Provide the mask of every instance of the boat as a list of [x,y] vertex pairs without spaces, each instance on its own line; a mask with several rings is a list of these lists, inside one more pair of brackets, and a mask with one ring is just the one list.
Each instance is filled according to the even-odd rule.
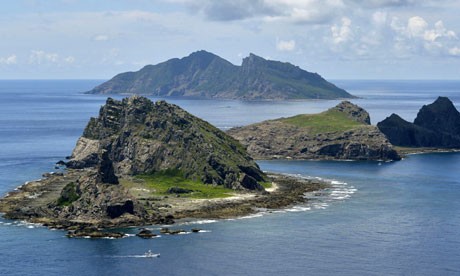
[[145,252],[143,256],[147,258],[151,258],[158,257],[161,255],[158,253],[154,253],[150,250],[146,251],[148,252]]

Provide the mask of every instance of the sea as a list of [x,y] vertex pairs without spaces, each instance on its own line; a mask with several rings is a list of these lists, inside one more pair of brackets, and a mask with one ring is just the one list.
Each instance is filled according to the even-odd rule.
[[[130,235],[122,239],[70,239],[65,236],[66,232],[24,222],[0,219],[0,275],[254,275],[460,275],[460,153],[411,154],[399,162],[331,161],[297,161],[291,160],[257,161],[264,171],[295,175],[299,177],[320,179],[331,183],[331,189],[304,195],[311,200],[307,203],[279,210],[263,210],[258,214],[234,219],[185,222],[169,227],[182,229],[201,228],[201,232],[178,235],[163,235],[147,240],[133,236],[139,228],[121,229]],[[104,80],[0,80],[0,194],[3,195],[28,181],[41,178],[43,173],[53,171],[56,162],[63,159],[70,154],[90,117],[98,115],[99,108],[106,101],[107,95],[87,95],[83,94]],[[393,113],[397,113],[407,120],[413,121],[418,111],[423,105],[432,103],[438,96],[447,96],[460,108],[460,81],[335,80],[334,83],[360,98],[350,100],[368,110],[374,125]],[[208,121],[223,130],[264,120],[306,113],[318,113],[336,105],[339,101],[334,100],[249,102],[232,100],[189,100],[171,98],[167,100]],[[149,250],[161,256],[147,259],[143,254]],[[150,225],[149,229],[158,231],[162,225]]]

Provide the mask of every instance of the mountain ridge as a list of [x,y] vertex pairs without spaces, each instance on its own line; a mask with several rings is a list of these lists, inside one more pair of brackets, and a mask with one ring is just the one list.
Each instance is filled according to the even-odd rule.
[[86,92],[90,94],[136,94],[163,97],[190,97],[257,100],[268,99],[272,100],[293,99],[323,99],[354,98],[351,94],[329,82],[316,73],[311,73],[287,62],[267,60],[252,53],[247,57],[243,59],[241,66],[235,65],[224,59],[212,53],[202,50],[180,59],[175,58],[153,65],[147,65],[138,71],[121,73],[91,90]]

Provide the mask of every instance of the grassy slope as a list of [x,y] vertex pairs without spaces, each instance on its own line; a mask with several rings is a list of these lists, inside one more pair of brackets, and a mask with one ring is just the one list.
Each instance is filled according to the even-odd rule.
[[333,110],[329,110],[318,114],[305,114],[297,115],[292,117],[279,119],[281,121],[285,123],[291,124],[303,128],[308,129],[309,133],[313,134],[326,133],[337,132],[341,132],[349,130],[364,125],[349,118],[343,113],[338,111]]
[[[220,186],[208,185],[201,182],[184,178],[182,173],[177,170],[164,170],[166,171],[157,172],[153,174],[146,174],[137,176],[132,180],[127,180],[125,179],[121,180],[121,184],[127,188],[130,189],[132,194],[137,197],[163,196],[170,195],[167,190],[172,187],[177,187],[194,191],[191,193],[181,194],[181,197],[200,199],[223,198],[233,196],[236,191]],[[271,182],[264,182],[260,184],[266,188],[271,188]]]

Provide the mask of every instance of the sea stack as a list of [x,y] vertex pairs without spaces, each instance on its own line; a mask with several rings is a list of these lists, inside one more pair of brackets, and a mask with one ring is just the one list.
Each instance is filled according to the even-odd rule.
[[436,101],[431,104],[423,106],[418,113],[413,123],[407,122],[398,115],[393,114],[377,124],[378,128],[386,135],[392,144],[405,147],[428,147],[451,148],[460,148],[460,114],[448,97],[439,97]]

